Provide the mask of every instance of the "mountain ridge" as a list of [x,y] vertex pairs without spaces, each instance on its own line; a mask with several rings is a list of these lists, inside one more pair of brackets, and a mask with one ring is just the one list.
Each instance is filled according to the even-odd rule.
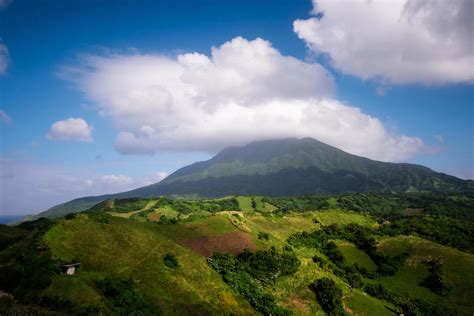
[[106,199],[127,198],[131,197],[174,196],[214,197],[245,194],[254,195],[282,196],[312,194],[334,194],[366,192],[474,192],[474,181],[458,179],[456,177],[436,172],[425,166],[407,163],[398,163],[382,162],[351,154],[311,138],[284,138],[286,139],[256,141],[240,147],[230,147],[223,150],[209,160],[197,162],[179,169],[158,183],[128,191],[112,194],[79,198],[53,207],[35,216],[59,217],[69,212],[82,211]]

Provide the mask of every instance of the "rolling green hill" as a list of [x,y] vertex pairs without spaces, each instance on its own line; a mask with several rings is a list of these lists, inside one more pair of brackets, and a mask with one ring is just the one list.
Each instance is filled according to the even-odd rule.
[[[327,280],[334,289],[324,288],[325,295],[333,295],[345,315],[396,315],[403,312],[408,315],[472,315],[474,308],[471,298],[474,294],[474,230],[472,222],[432,214],[428,206],[414,215],[410,212],[376,211],[384,207],[388,210],[393,201],[376,195],[350,195],[324,198],[316,196],[276,198],[257,196],[243,196],[197,200],[160,198],[144,199],[135,198],[106,200],[83,212],[54,220],[45,219],[24,223],[4,234],[22,235],[0,253],[0,289],[15,297],[0,299],[0,313],[68,315],[190,315],[326,315],[328,307],[314,288],[318,281]],[[453,196],[437,206],[450,205],[454,209],[473,208],[472,200],[465,201],[463,196]],[[58,269],[60,263],[81,262],[79,272],[73,276],[62,275]],[[434,272],[447,293],[438,294],[439,284],[425,283]],[[416,201],[397,196],[399,203],[404,207]],[[440,263],[440,269],[430,273],[429,264],[434,260]],[[357,205],[361,208],[350,208],[346,205]]]
[[231,195],[251,195],[284,196],[308,194],[336,194],[356,192],[424,192],[445,193],[474,192],[474,182],[470,180],[463,180],[442,173],[438,173],[428,168],[418,165],[403,163],[389,163],[377,161],[353,155],[310,138],[296,139],[297,138],[254,142],[242,147],[234,147],[225,149],[210,160],[195,163],[178,170],[159,183],[122,193],[102,196],[80,198],[54,207],[34,217],[45,216],[53,218],[71,212],[84,210],[103,200],[114,198],[173,196],[221,197]]

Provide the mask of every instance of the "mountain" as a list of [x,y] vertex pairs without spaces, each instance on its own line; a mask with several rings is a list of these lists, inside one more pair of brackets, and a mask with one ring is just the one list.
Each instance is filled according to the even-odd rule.
[[209,160],[195,163],[180,169],[158,183],[121,193],[76,199],[56,206],[36,216],[58,217],[67,213],[84,210],[103,200],[116,198],[165,196],[190,196],[217,197],[229,195],[256,195],[279,196],[310,194],[332,194],[362,192],[474,192],[474,181],[461,179],[434,171],[424,166],[405,163],[390,163],[377,161],[350,154],[311,138],[289,138],[277,140],[257,141],[242,147],[232,147],[225,149]]

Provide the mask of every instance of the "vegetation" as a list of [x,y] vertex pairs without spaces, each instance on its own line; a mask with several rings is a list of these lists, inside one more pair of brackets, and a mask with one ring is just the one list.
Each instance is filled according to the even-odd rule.
[[47,230],[52,227],[53,222],[49,220],[38,220],[21,226],[30,230],[29,234],[19,241],[0,253],[0,261],[2,264],[0,267],[0,285],[1,289],[13,294],[16,299],[23,303],[41,304],[41,292],[51,284],[52,277],[59,272],[57,263],[52,259],[51,252],[48,246],[43,242],[42,237]]
[[474,223],[470,222],[465,222],[445,217],[437,216],[416,216],[412,217],[398,219],[387,225],[383,225],[380,229],[381,234],[392,236],[403,235],[417,235],[442,244],[462,250],[474,253]]
[[[138,315],[202,313],[208,315],[224,314],[307,315],[327,313],[337,314],[350,313],[361,315],[392,315],[399,312],[408,315],[472,315],[474,290],[473,229],[467,210],[471,202],[469,195],[451,195],[433,199],[439,206],[429,202],[430,194],[352,194],[350,195],[283,197],[241,196],[216,199],[192,199],[159,197],[146,199],[106,200],[89,210],[54,220],[42,219],[3,229],[8,242],[0,253],[0,289],[14,296],[0,299],[0,312],[13,311],[17,314],[56,314],[66,315],[129,314],[133,311]],[[62,275],[58,269],[61,262],[81,262],[81,270],[73,276]]]
[[[368,195],[370,201],[363,201],[367,196],[343,196],[337,199],[337,203],[341,208],[387,216],[397,216],[404,213],[411,204],[417,204],[425,213],[474,220],[474,216],[471,211],[474,199],[474,182],[470,180],[463,180],[437,172],[419,165],[386,163],[355,156],[310,138],[255,142],[243,147],[226,149],[208,161],[196,163],[178,170],[159,183],[129,191],[111,195],[81,198],[54,207],[39,215],[54,218],[70,213],[84,210],[97,203],[108,200],[140,197],[144,198],[160,196],[175,197],[223,197],[233,195],[262,195],[275,197],[326,194],[368,193],[373,192],[380,194],[391,192],[404,193],[414,193],[413,198],[409,196],[404,197],[394,196],[387,199],[383,196],[375,197]],[[314,198],[312,210],[327,207],[324,199]],[[285,212],[287,207],[294,210],[294,205],[279,205]],[[250,205],[258,209],[259,200],[255,199]],[[298,209],[306,209],[301,205],[297,205]],[[426,198],[420,196],[426,194]]]
[[131,279],[115,278],[107,278],[97,281],[96,285],[98,288],[104,295],[107,300],[107,304],[111,312],[115,315],[125,316],[132,315],[140,316],[151,315],[159,315],[159,313],[145,300],[143,296],[134,289],[133,281]]
[[290,198],[271,198],[267,197],[264,201],[271,204],[276,206],[280,212],[303,212],[313,210],[318,210],[327,209],[329,206],[329,204],[326,197],[317,196],[311,195],[306,196]]
[[421,284],[422,285],[427,287],[435,293],[439,295],[445,296],[449,294],[452,290],[450,286],[446,282],[442,274],[442,268],[443,264],[440,258],[432,259],[425,262],[428,266],[428,270],[429,274]]
[[259,232],[258,235],[258,239],[268,241],[269,239],[269,234],[265,232]]
[[13,244],[23,238],[27,232],[23,229],[0,224],[0,250],[2,250]]
[[345,315],[342,303],[342,291],[336,284],[332,279],[326,278],[322,278],[318,280],[311,284],[311,289],[315,292],[317,299],[319,303],[323,309],[328,315],[333,316]]
[[[380,275],[392,275],[396,273],[403,264],[407,256],[406,254],[394,256],[388,256],[377,251],[375,239],[371,236],[373,230],[354,224],[350,224],[344,227],[334,224],[332,225],[323,227],[321,230],[316,230],[311,233],[305,232],[295,234],[291,236],[288,241],[291,245],[298,247],[307,247],[317,249],[327,256],[334,264],[340,268],[347,270],[347,268],[344,264],[344,256],[335,243],[330,239],[343,239],[354,243],[357,247],[368,255],[377,266],[377,273]],[[367,270],[357,266],[357,270],[368,276],[374,277]],[[358,278],[353,270],[349,272],[351,279]]]
[[179,268],[179,263],[176,257],[171,253],[167,253],[163,258],[164,263],[168,268],[175,269]]
[[208,260],[209,265],[215,270],[221,274],[225,282],[229,284],[236,292],[244,296],[255,309],[261,312],[265,315],[288,315],[292,313],[276,305],[274,298],[263,290],[264,285],[275,282],[277,278],[295,273],[301,263],[293,253],[278,253],[274,247],[267,251],[258,251],[254,253],[247,250],[235,257],[229,254],[215,253]]

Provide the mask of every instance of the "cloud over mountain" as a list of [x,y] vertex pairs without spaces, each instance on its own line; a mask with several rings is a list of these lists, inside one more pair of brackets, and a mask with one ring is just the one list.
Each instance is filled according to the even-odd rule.
[[314,16],[308,19],[294,21],[294,30],[300,38],[304,40],[313,52],[328,54],[334,67],[344,73],[366,79],[375,79],[392,84],[410,84],[414,83],[432,85],[473,82],[474,49],[473,40],[474,21],[471,16],[474,11],[474,0],[393,0],[389,1],[377,0],[372,1],[360,0],[347,1],[313,0],[314,8],[312,12]]
[[419,138],[389,133],[379,119],[363,113],[359,108],[341,102],[333,98],[334,82],[328,72],[319,64],[305,62],[289,56],[284,56],[267,41],[261,39],[249,40],[238,37],[217,47],[212,47],[210,56],[195,52],[171,57],[158,54],[114,54],[84,57],[79,66],[65,68],[65,74],[88,98],[96,103],[102,116],[111,118],[119,130],[115,148],[124,154],[152,154],[159,150],[204,151],[214,152],[230,145],[240,145],[256,140],[289,137],[312,137],[352,153],[383,160],[403,160],[423,150],[424,144]]

